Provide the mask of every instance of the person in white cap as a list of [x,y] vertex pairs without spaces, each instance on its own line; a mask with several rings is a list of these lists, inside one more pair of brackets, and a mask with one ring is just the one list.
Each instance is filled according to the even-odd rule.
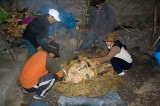
[[61,21],[59,16],[59,12],[57,10],[53,9],[49,9],[48,14],[42,15],[40,15],[35,18],[29,23],[24,32],[23,35],[24,42],[25,42],[29,51],[31,55],[35,54],[38,51],[42,51],[43,49],[43,45],[47,42],[45,42],[44,38],[48,37],[49,26],[55,22],[56,21]]

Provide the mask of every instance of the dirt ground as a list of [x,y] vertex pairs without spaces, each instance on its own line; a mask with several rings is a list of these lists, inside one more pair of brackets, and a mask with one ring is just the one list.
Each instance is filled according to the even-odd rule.
[[[160,70],[157,66],[155,59],[151,56],[147,54],[133,53],[132,52],[132,56],[134,60],[132,68],[127,71],[125,76],[120,77],[128,82],[123,86],[121,88],[117,89],[117,93],[119,94],[121,98],[126,104],[126,106],[160,106],[160,100],[159,102],[160,94]],[[61,93],[57,92],[58,91],[52,89],[47,93],[46,98],[45,98],[41,100],[36,100],[33,98],[33,94],[35,93],[29,93],[21,89],[21,91],[23,95],[23,102],[22,106],[29,106],[29,104],[35,101],[39,101],[42,102],[49,104],[49,106],[57,106],[57,103],[58,99],[61,95]]]
[[159,102],[160,94],[160,70],[159,70],[155,61],[153,57],[145,54],[140,54],[142,55],[133,56],[134,60],[133,67],[129,70],[128,70],[127,74],[123,76],[123,80],[124,79],[128,81],[128,84],[119,89],[118,88],[118,92],[120,96],[125,102],[127,105],[128,106],[160,106],[160,100]]

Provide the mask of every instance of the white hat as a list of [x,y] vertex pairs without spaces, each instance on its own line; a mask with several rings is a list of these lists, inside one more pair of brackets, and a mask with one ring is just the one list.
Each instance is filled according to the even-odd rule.
[[57,10],[53,9],[49,9],[48,15],[49,14],[54,17],[56,21],[61,21],[59,16],[59,12]]

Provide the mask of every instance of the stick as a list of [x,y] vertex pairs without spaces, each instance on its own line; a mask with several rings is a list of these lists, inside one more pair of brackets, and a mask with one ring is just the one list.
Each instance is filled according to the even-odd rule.
[[159,37],[153,45],[152,47],[154,47],[157,42],[159,41],[160,37],[159,35]]
[[119,27],[121,28],[127,31],[127,32],[131,32],[131,31],[123,27]]

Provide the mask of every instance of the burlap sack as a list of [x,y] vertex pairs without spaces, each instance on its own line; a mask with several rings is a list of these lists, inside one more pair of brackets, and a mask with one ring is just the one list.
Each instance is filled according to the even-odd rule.
[[93,77],[97,75],[97,72],[95,64],[92,63],[89,59],[85,58],[81,59],[75,60],[72,60],[67,64],[65,68],[66,68],[67,74],[67,76],[65,78],[65,82],[76,83],[78,83],[83,80],[87,80],[92,78]]

